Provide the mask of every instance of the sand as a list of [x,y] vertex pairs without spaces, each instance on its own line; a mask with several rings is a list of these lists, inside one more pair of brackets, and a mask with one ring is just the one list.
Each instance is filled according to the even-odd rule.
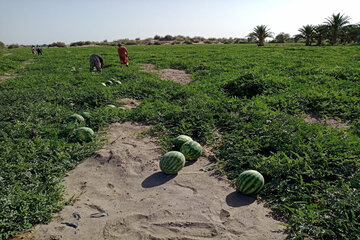
[[[75,197],[72,205],[65,206],[63,210],[56,214],[49,225],[39,225],[25,235],[16,239],[57,240],[69,239],[83,240],[150,239],[154,240],[167,239],[258,239],[286,239],[285,228],[269,216],[271,211],[253,198],[237,193],[228,181],[212,176],[212,171],[202,171],[210,164],[207,158],[208,152],[192,164],[188,164],[176,175],[172,176],[163,174],[159,169],[158,164],[163,153],[155,140],[140,133],[150,127],[140,124],[127,122],[112,124],[108,129],[108,143],[105,147],[86,159],[67,175],[63,183],[67,188],[68,198]],[[97,218],[91,218],[90,214],[105,212],[108,216]],[[63,224],[63,222],[78,223],[77,229]]]
[[347,123],[339,121],[335,119],[322,119],[321,116],[314,114],[308,114],[304,119],[305,122],[312,124],[316,123],[319,124],[327,125],[336,128],[345,129],[345,130],[349,128],[349,126]]
[[184,85],[190,83],[191,81],[191,75],[182,70],[172,69],[165,69],[157,70],[154,65],[150,64],[142,64],[140,68],[142,71],[154,73],[158,75],[162,80],[168,80],[172,81],[177,82]]

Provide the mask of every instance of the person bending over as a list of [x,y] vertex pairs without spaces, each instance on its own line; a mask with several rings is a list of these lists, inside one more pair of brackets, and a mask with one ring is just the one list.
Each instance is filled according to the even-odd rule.
[[102,57],[96,54],[92,54],[90,57],[90,72],[92,72],[94,67],[98,70],[96,71],[102,72],[102,70],[104,67],[104,61]]

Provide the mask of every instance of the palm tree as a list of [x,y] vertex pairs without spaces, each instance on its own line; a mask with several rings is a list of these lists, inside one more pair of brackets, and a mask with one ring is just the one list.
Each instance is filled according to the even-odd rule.
[[339,33],[338,37],[340,38],[340,43],[344,44],[345,43],[349,43],[358,41],[357,40],[358,35],[360,32],[360,24],[351,24],[344,26]]
[[249,43],[250,42],[256,41],[256,35],[255,37],[254,33],[250,33],[246,36]]
[[321,45],[323,40],[326,39],[326,38],[328,34],[329,29],[327,25],[320,24],[314,27],[314,38],[317,40],[317,44],[315,45],[319,46]]
[[332,14],[332,16],[328,17],[324,23],[327,24],[330,29],[331,42],[331,46],[332,45],[336,44],[338,35],[342,27],[349,23],[350,17],[348,16],[344,16],[344,14],[341,15],[340,13],[336,14],[338,15]]
[[264,46],[265,39],[268,37],[273,37],[271,32],[269,28],[268,30],[266,25],[257,25],[253,30],[253,32],[248,35],[251,36],[255,36],[257,38],[258,42],[258,46]]
[[312,25],[306,25],[299,29],[297,30],[301,33],[297,35],[296,34],[296,38],[302,38],[306,40],[306,46],[311,46],[312,40],[313,42],[314,32],[314,26]]

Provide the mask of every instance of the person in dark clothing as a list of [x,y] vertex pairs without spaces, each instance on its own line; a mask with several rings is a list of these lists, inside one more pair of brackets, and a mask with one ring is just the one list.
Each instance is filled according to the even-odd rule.
[[92,54],[90,57],[90,72],[92,72],[94,67],[100,72],[102,72],[102,70],[104,67],[104,61],[102,57],[96,54]]
[[36,46],[32,45],[32,54],[35,54],[35,47]]
[[42,55],[42,48],[38,46],[37,46],[36,50],[38,55]]

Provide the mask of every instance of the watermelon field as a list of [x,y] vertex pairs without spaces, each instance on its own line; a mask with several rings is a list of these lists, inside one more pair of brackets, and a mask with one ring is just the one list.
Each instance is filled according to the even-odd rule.
[[[63,198],[65,190],[60,183],[68,171],[105,144],[103,128],[108,124],[121,121],[135,121],[154,125],[148,133],[161,141],[164,152],[170,151],[174,137],[182,134],[190,136],[201,145],[211,147],[216,156],[210,160],[216,163],[215,173],[225,175],[233,182],[243,170],[254,169],[264,175],[265,185],[259,196],[273,211],[275,217],[282,220],[288,228],[288,239],[360,239],[360,46],[307,47],[300,45],[266,45],[260,48],[253,44],[218,44],[220,45],[128,46],[130,67],[121,67],[115,47],[44,48],[42,56],[33,55],[30,48],[0,50],[0,75],[11,74],[17,77],[0,81],[0,239],[5,239],[32,227],[36,224],[49,222],[52,214],[70,201]],[[183,70],[192,75],[192,82],[186,85],[162,80],[155,74],[140,71],[141,64],[153,64],[159,69],[169,68]],[[75,139],[74,127],[91,127],[95,133],[94,141],[80,143]],[[101,73],[89,73],[89,56],[94,53],[101,55],[105,61],[105,70]],[[109,104],[119,106],[118,98],[135,98],[142,103],[134,109],[108,108]],[[91,117],[85,122],[67,124],[69,115],[88,111]],[[118,80],[121,84],[102,86],[111,78]],[[324,121],[310,123],[304,119],[313,117]],[[324,122],[341,123],[341,128]],[[23,61],[32,61],[29,65],[23,66]]]

